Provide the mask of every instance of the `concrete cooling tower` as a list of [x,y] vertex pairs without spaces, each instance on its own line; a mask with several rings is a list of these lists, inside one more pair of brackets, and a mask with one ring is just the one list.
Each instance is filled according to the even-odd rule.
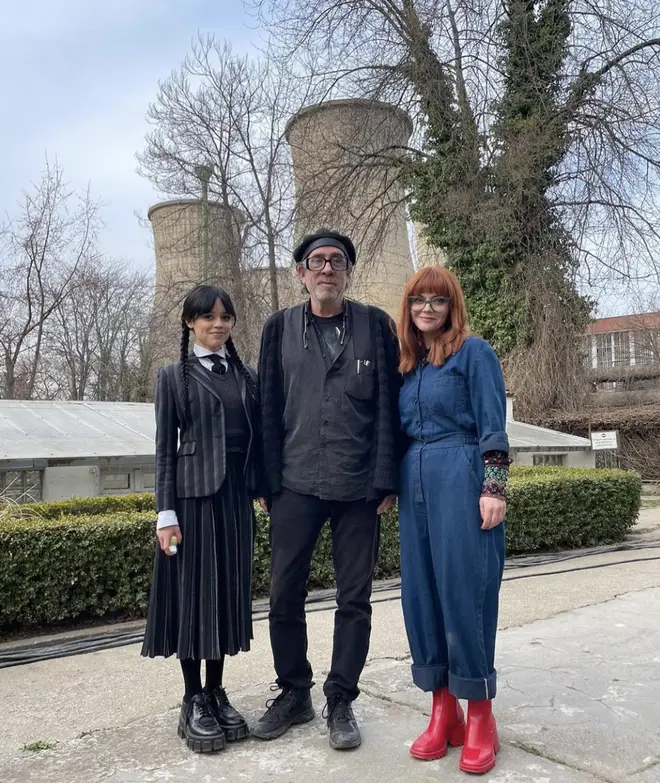
[[292,152],[296,201],[295,240],[323,226],[350,235],[356,246],[358,257],[350,297],[382,307],[393,317],[398,317],[403,289],[413,270],[406,218],[403,185],[398,181],[397,149],[407,145],[412,129],[411,120],[405,112],[388,104],[366,100],[338,100],[307,107],[292,117],[287,125],[286,136]]
[[413,223],[415,255],[415,265],[417,269],[426,266],[445,266],[447,262],[446,254],[439,248],[429,245],[424,232],[424,226],[419,223]]
[[166,310],[174,310],[178,314],[182,298],[189,289],[200,283],[212,282],[230,290],[235,287],[235,278],[239,276],[241,253],[241,231],[242,217],[239,211],[222,204],[193,199],[162,202],[150,208],[148,215],[153,230],[156,260],[156,301]]
[[232,207],[202,199],[183,199],[159,203],[151,207],[148,213],[154,237],[156,265],[156,278],[155,297],[157,328],[162,335],[162,343],[167,346],[165,359],[178,358],[175,349],[180,337],[180,316],[183,299],[192,288],[201,283],[213,283],[228,290],[237,306],[245,300],[242,295],[241,256],[242,242],[241,238],[242,214]]

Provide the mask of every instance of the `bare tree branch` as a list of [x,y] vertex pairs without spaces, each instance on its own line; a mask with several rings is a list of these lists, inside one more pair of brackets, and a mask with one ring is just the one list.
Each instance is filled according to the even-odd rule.
[[45,329],[54,312],[73,292],[75,275],[82,264],[96,257],[95,243],[99,224],[99,203],[92,200],[89,191],[79,196],[68,190],[59,165],[52,166],[47,162],[40,182],[24,194],[18,218],[9,221],[3,232],[2,275],[0,294],[0,347],[4,359],[3,396],[10,398],[31,398],[35,392],[42,353]]

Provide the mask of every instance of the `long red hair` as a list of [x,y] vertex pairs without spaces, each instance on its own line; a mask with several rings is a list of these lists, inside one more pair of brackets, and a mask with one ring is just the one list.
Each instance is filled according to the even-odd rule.
[[421,361],[424,353],[424,344],[420,333],[412,320],[408,297],[425,294],[436,296],[449,297],[449,311],[445,329],[435,338],[429,351],[429,362],[435,366],[440,366],[453,354],[458,351],[469,334],[467,314],[462,289],[455,275],[446,268],[438,266],[430,266],[419,269],[408,282],[404,291],[397,331],[400,344],[400,358],[399,369],[402,374],[412,371]]

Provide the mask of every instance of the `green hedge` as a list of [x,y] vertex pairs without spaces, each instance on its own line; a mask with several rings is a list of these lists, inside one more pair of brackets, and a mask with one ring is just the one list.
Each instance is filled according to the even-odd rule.
[[140,494],[78,498],[63,501],[32,503],[13,507],[9,512],[9,516],[18,518],[30,515],[48,519],[57,519],[64,516],[80,515],[84,516],[101,515],[119,512],[150,511],[155,511],[155,498],[153,494],[144,493]]
[[638,473],[618,470],[572,469],[558,467],[530,468],[520,467],[512,470],[509,487],[509,500],[507,514],[507,551],[512,554],[546,550],[587,547],[622,541],[637,519],[641,503],[642,480]]
[[[146,609],[153,565],[155,514],[152,494],[80,499],[6,509],[0,518],[0,632],[115,614],[142,615]],[[507,547],[510,554],[584,546],[621,541],[638,516],[642,482],[638,474],[622,471],[555,468],[516,468],[512,470],[507,525]],[[395,508],[382,517],[381,551],[375,577],[381,579],[399,575],[398,527]],[[267,518],[259,509],[255,552],[254,595],[266,595],[268,588],[269,548]],[[310,581],[310,588],[327,588],[334,584],[330,543],[327,525],[316,549]]]
[[134,511],[92,516],[63,516],[53,519],[38,519],[6,520],[0,524],[0,631],[14,630],[31,626],[41,626],[88,617],[111,615],[115,613],[141,613],[146,608],[152,572],[154,549],[154,513]]

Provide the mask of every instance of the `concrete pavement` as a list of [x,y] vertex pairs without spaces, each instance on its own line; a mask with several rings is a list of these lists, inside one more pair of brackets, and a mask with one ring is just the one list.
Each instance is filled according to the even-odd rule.
[[[660,780],[660,625],[649,620],[660,615],[660,588],[654,588],[501,632],[499,643],[500,692],[496,704],[503,746],[495,770],[482,778],[489,783],[584,783],[597,781],[643,783]],[[364,744],[358,751],[342,754],[329,749],[321,717],[270,744],[251,739],[217,755],[201,756],[190,753],[175,735],[176,709],[144,718],[122,727],[97,731],[38,754],[8,753],[0,758],[0,779],[5,783],[69,783],[100,781],[111,783],[151,783],[155,781],[239,781],[288,783],[306,780],[315,775],[333,781],[459,781],[468,779],[456,769],[460,750],[451,750],[445,759],[428,763],[412,760],[407,753],[412,740],[425,726],[429,698],[411,686],[408,662],[392,658],[371,660],[362,677],[363,694],[356,704],[356,713],[363,726]],[[235,701],[252,721],[261,713],[264,696],[263,685],[236,692]],[[314,698],[319,712],[322,706],[318,688]],[[62,694],[62,698],[75,699],[75,694]]]
[[[361,749],[344,755],[329,749],[321,715],[321,687],[314,688],[318,719],[270,744],[252,739],[215,756],[198,756],[186,750],[175,731],[181,684],[176,660],[141,660],[137,645],[0,670],[0,782],[91,783],[145,783],[153,781],[273,781],[279,783],[303,781],[316,774],[330,781],[456,781],[470,779],[457,770],[458,750],[451,751],[446,759],[425,764],[409,758],[408,746],[425,725],[430,698],[411,687],[407,645],[396,591],[375,595],[373,643],[355,710],[365,738]],[[499,692],[496,705],[503,745],[496,769],[482,779],[491,783],[565,783],[593,781],[648,783],[660,781],[660,562],[660,549],[616,552],[529,567],[529,560],[507,571],[502,593],[501,632],[498,638]],[[256,623],[253,653],[232,659],[227,666],[227,685],[233,700],[251,721],[261,715],[273,674],[265,621]],[[332,636],[332,610],[309,614],[310,656],[320,683],[329,662]],[[659,511],[655,509],[641,517],[636,539],[654,547],[659,541]],[[57,742],[55,749],[32,753],[21,750],[24,743]]]

